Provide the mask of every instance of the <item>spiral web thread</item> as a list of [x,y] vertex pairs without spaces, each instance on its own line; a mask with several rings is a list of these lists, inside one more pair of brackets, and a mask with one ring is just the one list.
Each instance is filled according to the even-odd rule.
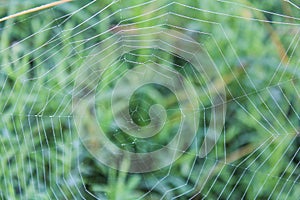
[[[261,9],[245,1],[197,1],[188,3],[184,1],[135,1],[129,2],[123,0],[102,2],[97,1],[85,2],[74,2],[45,10],[0,24],[1,39],[0,76],[0,134],[1,169],[0,174],[0,196],[4,199],[17,198],[26,199],[34,197],[49,199],[101,199],[112,198],[110,192],[114,190],[121,193],[117,182],[134,186],[128,199],[212,198],[227,199],[245,198],[254,199],[298,199],[300,186],[299,181],[299,126],[300,116],[299,49],[299,5],[296,1],[284,1],[291,15]],[[226,99],[219,104],[227,107],[225,122],[221,135],[211,152],[202,157],[200,149],[205,134],[208,130],[209,120],[215,117],[211,111],[216,105],[212,105],[212,96],[208,93],[210,87],[216,88],[220,82],[216,79],[211,85],[207,83],[209,76],[203,76],[205,89],[201,91],[200,104],[196,114],[201,114],[202,128],[193,139],[192,144],[182,154],[178,160],[173,159],[168,166],[151,172],[141,173],[126,173],[130,164],[124,162],[120,164],[120,170],[126,172],[117,172],[97,160],[97,156],[93,157],[93,151],[87,151],[80,136],[86,132],[93,133],[93,126],[88,126],[83,133],[77,123],[94,119],[91,113],[79,113],[80,117],[79,121],[74,118],[82,108],[76,102],[76,97],[83,98],[88,97],[91,90],[96,90],[96,99],[100,107],[106,90],[99,89],[98,80],[103,71],[92,68],[85,70],[85,62],[94,58],[109,71],[103,87],[119,80],[122,76],[124,65],[141,65],[158,61],[169,67],[173,63],[160,54],[161,46],[156,47],[149,53],[130,51],[116,58],[111,64],[104,60],[113,54],[116,46],[123,48],[133,43],[128,34],[140,33],[139,30],[149,30],[153,34],[160,34],[157,28],[171,29],[187,35],[199,43],[212,61],[216,74],[225,83]],[[260,49],[252,56],[262,62],[265,66],[246,58],[245,49],[256,47],[243,47],[243,42],[249,35],[253,39],[261,37],[268,31],[268,42],[282,40],[286,46],[277,43],[269,49]],[[127,150],[149,145],[160,149],[165,145],[138,138],[127,142],[119,141],[120,146]],[[102,42],[115,35],[121,35],[115,44]],[[263,27],[261,32],[254,32],[248,35],[242,35],[256,26]],[[146,34],[139,39],[146,47],[151,37]],[[169,35],[179,43],[185,42],[185,38]],[[4,2],[3,6],[14,11],[10,3]],[[234,27],[240,32],[239,39],[235,38]],[[26,27],[31,30],[23,33],[19,27]],[[185,61],[182,67],[184,73],[189,61]],[[96,54],[90,53],[99,46],[100,50]],[[77,87],[76,80],[86,85]],[[113,138],[119,138],[119,128]],[[200,76],[195,72],[188,72],[196,77]],[[241,130],[237,124],[242,124],[245,129]],[[104,180],[103,175],[113,180]],[[112,69],[121,71],[117,75]],[[267,62],[260,55],[267,56]],[[24,5],[16,2],[16,7]],[[179,147],[171,150],[181,151]],[[172,126],[172,120],[166,123]],[[191,50],[188,54],[196,54]],[[224,26],[231,23],[232,27]],[[244,140],[249,137],[252,141]],[[168,52],[172,56],[177,56]]]

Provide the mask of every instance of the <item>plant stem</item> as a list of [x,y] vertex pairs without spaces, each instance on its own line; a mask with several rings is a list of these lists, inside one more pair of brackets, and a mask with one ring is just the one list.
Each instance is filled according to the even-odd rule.
[[56,1],[51,3],[40,6],[30,9],[16,13],[2,18],[0,18],[0,23],[13,18],[27,14],[35,12],[49,8],[65,3],[72,1],[73,0],[59,0],[61,1]]

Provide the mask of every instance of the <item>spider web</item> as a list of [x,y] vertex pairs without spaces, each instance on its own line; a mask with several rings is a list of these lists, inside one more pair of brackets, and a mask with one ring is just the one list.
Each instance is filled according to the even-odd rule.
[[[155,0],[147,1],[94,1],[69,2],[68,3],[0,23],[1,38],[0,43],[0,142],[1,161],[0,180],[0,195],[2,199],[196,199],[298,199],[300,186],[299,156],[300,96],[299,69],[299,1],[280,1],[263,5],[254,1],[208,1]],[[4,16],[32,7],[35,3],[13,2],[1,2],[0,14]],[[143,157],[161,149],[160,155],[153,154],[151,163]],[[128,158],[127,151],[138,156]],[[135,89],[133,93],[129,93],[131,85]],[[199,69],[193,59],[199,60]],[[143,81],[147,81],[147,85],[138,85]],[[175,137],[174,144],[168,145]]]

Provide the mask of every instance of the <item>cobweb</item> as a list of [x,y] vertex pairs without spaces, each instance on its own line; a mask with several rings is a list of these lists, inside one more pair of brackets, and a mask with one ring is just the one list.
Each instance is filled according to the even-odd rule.
[[[298,199],[300,195],[299,140],[300,113],[299,50],[299,1],[256,2],[243,0],[229,1],[224,0],[174,1],[165,0],[95,1],[74,1],[34,13],[29,14],[0,23],[0,117],[0,162],[0,195],[2,199],[203,199]],[[1,1],[0,16],[6,16],[47,2]]]

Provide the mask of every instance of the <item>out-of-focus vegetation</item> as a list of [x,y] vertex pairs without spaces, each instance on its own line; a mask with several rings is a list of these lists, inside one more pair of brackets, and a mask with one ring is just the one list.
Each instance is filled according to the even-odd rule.
[[[116,1],[103,0],[94,2],[86,1],[75,1],[35,13],[29,14],[0,23],[0,197],[4,199],[95,199],[135,199],[142,197],[146,199],[173,198],[185,199],[190,198],[201,199],[205,197],[209,199],[255,199],[298,199],[300,195],[299,141],[300,110],[299,55],[299,9],[284,1],[267,2],[238,0],[237,4],[206,0],[185,1],[181,0],[137,1],[122,0]],[[157,26],[176,30],[188,35],[201,44],[209,53],[226,85],[227,107],[225,126],[219,142],[210,154],[204,158],[197,157],[197,150],[203,139],[202,133],[210,118],[210,100],[204,95],[200,98],[205,108],[199,108],[200,122],[199,134],[188,151],[170,166],[152,173],[136,174],[120,172],[105,166],[91,155],[82,144],[73,116],[74,79],[79,76],[78,72],[95,45],[106,39],[112,35],[125,24],[131,29]],[[200,87],[205,84],[198,78],[202,75],[193,74],[193,66],[181,58],[158,49],[150,49],[145,48],[116,58],[123,68],[118,71],[110,70],[105,83],[106,91],[116,83],[115,78],[125,70],[134,67],[135,62],[145,62],[149,60],[167,65],[179,71]],[[137,91],[130,101],[133,119],[141,126],[146,125],[150,105],[158,102],[168,109],[168,116],[175,117],[180,114],[173,93],[156,86]],[[167,143],[178,124],[171,124],[158,136],[150,140],[131,138],[112,125],[112,113],[96,113],[101,115],[109,129],[108,136],[118,147],[129,151],[144,152],[152,151]],[[49,1],[0,1],[0,18],[47,2]],[[96,120],[91,116],[84,116],[87,128],[92,120]],[[125,171],[129,164],[125,162],[121,164]],[[187,71],[182,72],[179,66],[185,66]],[[108,106],[103,101],[98,106]]]

